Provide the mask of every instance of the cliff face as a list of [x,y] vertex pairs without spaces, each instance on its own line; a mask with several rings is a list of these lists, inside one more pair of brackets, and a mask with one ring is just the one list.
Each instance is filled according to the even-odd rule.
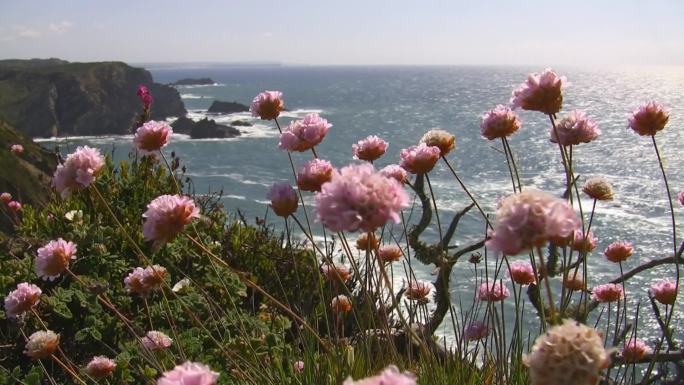
[[0,61],[0,117],[22,132],[33,137],[120,134],[130,133],[134,119],[142,107],[136,93],[138,85],[146,85],[153,94],[152,119],[163,119],[169,116],[184,116],[186,111],[178,93],[173,87],[154,83],[151,74],[144,69],[131,67],[121,62],[71,63],[55,59],[42,60],[10,60]]

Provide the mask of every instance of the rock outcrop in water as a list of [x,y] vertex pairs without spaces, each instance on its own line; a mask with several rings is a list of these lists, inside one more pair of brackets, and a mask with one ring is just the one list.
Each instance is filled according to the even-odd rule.
[[168,84],[171,86],[175,86],[194,85],[212,85],[216,83],[215,81],[210,78],[184,78]]
[[194,139],[215,138],[229,138],[238,136],[241,134],[239,130],[231,126],[227,126],[218,124],[213,120],[206,118],[196,122],[186,117],[181,117],[175,121],[172,125],[174,132],[189,135]]
[[135,68],[121,62],[72,63],[57,59],[34,59],[30,60],[0,60],[0,117],[20,131],[32,137],[127,134],[131,132],[133,123],[141,108],[136,92],[139,85],[147,85],[154,97],[151,118],[160,120],[170,116],[185,116],[187,111],[176,89],[170,86],[154,83],[151,73],[141,68]]
[[215,100],[211,105],[208,110],[209,113],[227,114],[243,112],[249,112],[249,106],[236,102],[227,102],[223,101]]

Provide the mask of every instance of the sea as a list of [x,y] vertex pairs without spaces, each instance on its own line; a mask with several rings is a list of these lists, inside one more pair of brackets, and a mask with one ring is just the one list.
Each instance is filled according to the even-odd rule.
[[[481,115],[498,104],[508,104],[512,92],[532,72],[539,72],[545,67],[414,66],[332,66],[144,64],[158,83],[170,83],[179,79],[209,77],[215,84],[176,87],[192,119],[211,118],[224,125],[240,119],[253,125],[239,128],[243,135],[235,138],[194,140],[184,135],[174,135],[165,152],[175,152],[184,164],[198,194],[222,191],[222,202],[231,216],[239,212],[250,222],[266,217],[269,224],[283,231],[283,220],[268,212],[267,190],[274,182],[294,181],[286,153],[278,148],[278,132],[273,122],[252,118],[248,112],[220,116],[206,113],[214,99],[249,104],[254,96],[264,90],[282,90],[287,111],[280,118],[281,126],[312,112],[319,113],[333,125],[324,141],[316,148],[319,156],[340,167],[357,162],[352,157],[352,143],[374,134],[389,142],[388,152],[374,164],[379,167],[400,162],[400,150],[417,143],[425,132],[438,127],[456,135],[456,148],[448,156],[449,162],[486,212],[494,214],[497,200],[513,191],[500,141],[488,141],[479,135]],[[681,154],[684,137],[684,67],[556,68],[556,72],[567,77],[569,85],[563,90],[563,114],[575,109],[584,110],[598,125],[602,133],[595,142],[573,146],[574,171],[582,184],[588,177],[603,176],[614,185],[615,200],[597,203],[591,228],[598,240],[598,246],[589,256],[589,288],[620,276],[619,266],[606,261],[602,251],[614,240],[628,240],[634,244],[635,254],[623,264],[624,271],[672,254],[672,231],[667,195],[651,138],[639,136],[627,127],[628,114],[646,100],[659,100],[670,110],[670,121],[656,139],[672,191],[676,221],[684,223],[684,207],[676,201],[676,193],[684,189],[684,158]],[[550,120],[541,113],[521,111],[522,129],[509,139],[524,188],[537,188],[559,196],[564,192],[565,180],[559,149],[549,141]],[[639,304],[639,336],[652,344],[660,333],[648,302],[647,289],[657,279],[676,276],[674,265],[664,265],[638,275],[627,281],[627,320],[632,320]],[[446,226],[454,214],[471,202],[446,166],[441,162],[430,175],[442,226]],[[84,143],[125,158],[132,152],[131,136],[54,138],[42,141],[45,146],[59,145],[65,153]],[[474,299],[476,270],[465,255],[455,266],[451,282],[453,302],[467,307]],[[451,245],[460,247],[482,239],[485,230],[481,216],[474,208],[462,219]],[[434,280],[434,266],[424,266],[415,260],[411,263],[419,279]],[[312,196],[305,194],[306,212],[319,242],[322,234],[315,222]],[[539,325],[528,303],[525,325],[533,330]],[[439,231],[435,222],[424,234],[425,241],[436,241]],[[297,168],[312,157],[310,152],[291,155]],[[592,200],[581,200],[585,221],[589,221]],[[453,335],[451,320],[446,320],[439,333],[447,337]],[[672,324],[682,325],[679,305]],[[678,225],[678,243],[684,239],[683,225]],[[416,219],[418,212],[406,213],[408,223]],[[508,300],[504,311],[513,314],[512,300]],[[400,226],[387,228],[399,237]],[[402,278],[395,276],[395,286],[402,286]],[[494,256],[489,254],[489,264],[493,266]],[[511,260],[528,258],[520,255]]]

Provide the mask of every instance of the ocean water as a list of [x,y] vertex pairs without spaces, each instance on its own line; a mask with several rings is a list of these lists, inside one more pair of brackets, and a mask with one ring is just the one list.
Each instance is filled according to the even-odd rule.
[[[487,212],[494,212],[496,200],[512,190],[500,142],[483,140],[479,132],[480,115],[498,104],[507,104],[512,90],[525,80],[527,74],[544,68],[498,67],[240,67],[153,65],[148,67],[157,82],[167,83],[186,77],[210,77],[218,83],[208,86],[179,86],[178,90],[192,118],[199,119],[207,116],[206,110],[213,100],[236,101],[247,104],[262,90],[282,90],[287,110],[280,124],[316,111],[334,125],[316,152],[339,168],[352,162],[351,144],[369,135],[377,135],[391,143],[388,152],[375,163],[378,168],[398,162],[400,149],[416,143],[427,130],[439,127],[456,135],[456,148],[447,158]],[[582,108],[599,126],[603,134],[594,142],[573,148],[575,174],[580,176],[580,183],[592,176],[605,176],[613,185],[617,196],[613,202],[598,202],[591,229],[600,241],[590,257],[590,287],[620,276],[618,266],[605,261],[602,252],[614,240],[631,240],[635,247],[634,256],[624,264],[625,271],[645,262],[670,255],[672,251],[670,216],[664,187],[651,140],[637,135],[627,128],[627,114],[644,101],[657,99],[670,109],[670,122],[657,138],[674,195],[684,188],[684,159],[680,156],[684,138],[684,68],[672,67],[599,69],[555,68],[572,83],[564,91],[563,113]],[[260,121],[245,114],[208,115],[220,123],[228,124],[235,120],[248,120],[253,127],[238,127],[244,134],[238,138],[194,140],[176,134],[166,151],[175,151],[186,166],[198,193],[223,190],[225,208],[232,213],[239,209],[249,220],[267,213],[266,191],[273,182],[293,180],[286,153],[278,149],[278,135],[273,122]],[[522,111],[522,129],[510,139],[524,187],[534,187],[560,196],[564,188],[564,173],[557,145],[549,142],[550,122],[540,113]],[[667,276],[674,277],[674,266],[665,265],[631,279],[627,284],[628,318],[633,317],[636,304],[642,303],[640,334],[647,337],[656,335],[657,327],[648,309],[647,288],[653,280]],[[442,224],[448,223],[453,214],[468,204],[469,200],[445,166],[441,163],[430,175],[437,199]],[[452,295],[455,302],[471,303],[474,289],[474,269],[465,256],[455,267],[452,276]],[[109,150],[114,146],[118,157],[123,157],[132,150],[129,137],[77,138],[48,141],[46,145],[60,144],[63,149],[85,143]],[[484,224],[477,211],[473,210],[462,220],[452,244],[465,245],[483,238]],[[418,278],[431,279],[432,269],[414,263]],[[292,155],[297,168],[312,156],[308,153]],[[684,221],[684,208],[675,202],[675,213],[678,221]],[[434,240],[438,233],[435,225],[424,234],[426,240]],[[312,196],[305,197],[309,218],[313,217]],[[270,224],[282,227],[282,220],[270,214]],[[592,202],[582,200],[587,220]],[[450,322],[445,322],[444,334],[449,335]],[[684,232],[678,230],[678,237],[684,239]]]

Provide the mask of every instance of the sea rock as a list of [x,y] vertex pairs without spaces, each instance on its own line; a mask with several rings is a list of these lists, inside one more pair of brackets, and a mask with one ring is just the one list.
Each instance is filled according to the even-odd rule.
[[239,130],[234,127],[217,124],[214,120],[206,118],[196,122],[186,117],[179,117],[172,125],[174,132],[189,135],[194,139],[213,138],[229,138],[238,136],[241,134]]
[[141,103],[136,94],[139,85],[147,85],[154,97],[151,114],[151,119],[160,120],[170,116],[184,116],[187,112],[177,90],[170,86],[154,83],[151,74],[142,68],[135,68],[121,62],[70,63],[59,59],[0,60],[0,116],[18,130],[32,137],[125,134],[132,132],[133,124],[141,110]]
[[208,110],[209,113],[226,114],[245,112],[249,111],[249,106],[236,102],[228,102],[215,100],[211,105]]
[[231,126],[240,126],[249,127],[253,126],[250,122],[243,120],[235,120],[231,122]]
[[210,78],[184,78],[168,84],[171,86],[196,85],[212,85],[216,83],[215,81]]

